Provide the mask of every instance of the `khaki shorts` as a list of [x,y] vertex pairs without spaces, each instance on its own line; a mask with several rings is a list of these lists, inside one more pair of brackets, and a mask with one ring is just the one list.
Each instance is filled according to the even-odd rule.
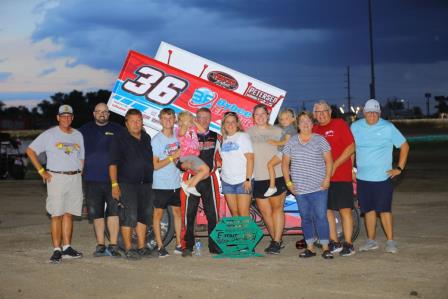
[[47,191],[48,195],[46,205],[47,212],[52,216],[61,216],[67,213],[77,216],[81,216],[83,200],[82,185],[82,179],[81,174],[69,175],[61,174],[50,172],[52,176],[51,181],[47,183]]

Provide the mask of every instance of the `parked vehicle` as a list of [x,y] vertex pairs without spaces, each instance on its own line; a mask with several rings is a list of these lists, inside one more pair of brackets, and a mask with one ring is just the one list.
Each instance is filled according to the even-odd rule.
[[24,179],[26,172],[26,160],[25,153],[21,152],[20,147],[20,141],[11,138],[10,134],[4,133],[0,133],[0,178],[3,179],[13,178],[14,179]]
[[[284,206],[285,216],[285,222],[284,235],[302,235],[301,219],[296,200],[294,196],[290,194],[286,197]],[[171,209],[169,208],[165,210],[161,224],[161,233],[164,246],[166,246],[170,243],[174,236],[174,228],[173,215]],[[207,223],[202,204],[200,204],[198,210],[196,222],[196,235],[201,236],[205,236],[207,233]],[[253,199],[250,208],[250,216],[254,221],[263,231],[266,236],[268,233],[260,212],[256,204],[255,199]],[[360,212],[355,196],[355,207],[352,212],[353,218],[353,231],[352,240],[355,241],[359,234],[361,221],[360,220]],[[222,194],[220,201],[219,213],[220,219],[224,217],[231,217],[231,215],[223,195]],[[147,245],[150,249],[154,249],[156,246],[152,225],[148,225],[147,232]],[[341,220],[339,213],[335,212],[337,231],[340,242],[343,240],[343,236]],[[118,244],[121,248],[125,248],[120,234],[119,236]],[[132,240],[135,245],[137,240],[135,233],[133,233]]]

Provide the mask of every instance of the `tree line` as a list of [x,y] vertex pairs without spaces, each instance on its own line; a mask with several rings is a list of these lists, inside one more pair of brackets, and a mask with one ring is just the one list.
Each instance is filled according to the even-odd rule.
[[[29,120],[31,124],[31,129],[44,129],[56,124],[56,117],[59,106],[65,104],[72,106],[74,110],[74,116],[73,127],[78,128],[87,122],[92,120],[93,116],[92,113],[96,104],[103,102],[107,103],[111,95],[111,91],[101,89],[97,91],[84,93],[82,91],[74,90],[68,93],[59,92],[51,96],[49,100],[45,99],[30,110],[26,106],[8,107],[0,100],[0,118],[21,119]],[[437,117],[443,113],[448,113],[448,96],[435,96],[434,99],[436,103],[434,107],[438,112],[433,116]],[[404,103],[396,98],[391,99],[393,100],[388,99],[386,106],[393,110],[400,110],[405,109]],[[115,113],[111,113],[110,117],[112,121],[123,123],[123,118]],[[424,115],[419,107],[413,107],[415,117],[421,117]],[[337,118],[341,116],[336,106],[333,109]]]
[[[78,90],[74,90],[68,93],[59,92],[51,96],[49,100],[46,99],[41,102],[31,109],[24,106],[12,107],[5,107],[4,103],[0,100],[0,117],[19,119],[30,120],[32,125],[32,129],[44,129],[57,124],[56,117],[60,105],[67,104],[73,108],[74,112],[74,116],[73,127],[78,128],[93,119],[93,111],[95,106],[101,102],[107,103],[111,95],[111,91],[101,89],[97,91],[84,93]],[[123,117],[115,113],[111,113],[110,118],[111,120],[119,123],[123,123]]]

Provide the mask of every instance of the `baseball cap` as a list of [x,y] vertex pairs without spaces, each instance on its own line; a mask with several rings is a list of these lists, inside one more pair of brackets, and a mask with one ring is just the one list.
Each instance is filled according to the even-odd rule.
[[71,106],[67,105],[62,105],[59,107],[58,114],[58,115],[65,114],[73,114],[73,110]]
[[369,99],[365,104],[363,110],[365,112],[374,112],[379,113],[381,112],[381,108],[379,102],[374,99]]

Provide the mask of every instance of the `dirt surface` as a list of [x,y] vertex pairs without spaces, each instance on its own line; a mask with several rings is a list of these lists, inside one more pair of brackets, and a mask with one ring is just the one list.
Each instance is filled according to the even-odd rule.
[[[218,260],[213,258],[207,253],[200,257],[184,258],[172,255],[164,259],[147,259],[135,262],[122,259],[92,258],[95,242],[91,225],[85,220],[75,222],[73,246],[85,254],[83,259],[65,261],[60,266],[46,263],[52,252],[49,230],[49,220],[45,212],[45,187],[38,180],[12,181],[0,181],[0,298],[245,298],[330,298],[334,296],[346,298],[448,298],[448,263],[446,257],[448,245],[447,221],[448,209],[448,156],[445,148],[411,152],[410,162],[402,179],[398,182],[394,200],[395,230],[399,254],[388,254],[383,251],[385,240],[382,231],[378,231],[379,249],[373,252],[359,253],[350,257],[337,257],[333,260],[324,260],[319,256],[306,260],[300,259],[294,245],[299,236],[289,236],[284,239],[286,247],[279,256],[267,256],[259,258]],[[260,252],[269,244],[266,236],[256,248]],[[355,244],[356,249],[365,239],[364,228]],[[174,248],[172,242],[169,248],[170,254]]]

